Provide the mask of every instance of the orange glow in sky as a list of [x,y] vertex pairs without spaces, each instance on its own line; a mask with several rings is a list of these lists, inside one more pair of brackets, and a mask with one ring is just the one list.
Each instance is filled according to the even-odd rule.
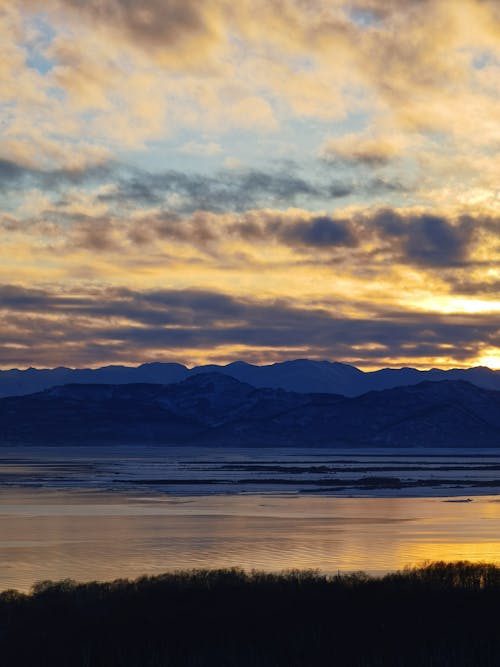
[[69,0],[0,0],[1,83],[0,90],[0,367],[93,366],[166,360],[187,363],[245,361],[264,363],[299,357],[344,361],[366,368],[407,365],[421,368],[484,365],[500,369],[500,197],[497,147],[500,137],[500,12],[497,2],[474,0],[387,3],[383,0],[250,1],[144,0],[138,9],[125,0],[76,3]]

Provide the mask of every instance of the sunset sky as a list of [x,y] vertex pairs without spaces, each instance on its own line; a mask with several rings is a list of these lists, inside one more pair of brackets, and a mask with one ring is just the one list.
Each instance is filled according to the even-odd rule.
[[493,0],[33,0],[0,0],[0,346],[0,367],[94,366],[176,360],[188,365],[241,359],[258,364],[304,357],[345,361],[365,369],[409,365],[421,368],[484,365],[500,368],[500,2]]

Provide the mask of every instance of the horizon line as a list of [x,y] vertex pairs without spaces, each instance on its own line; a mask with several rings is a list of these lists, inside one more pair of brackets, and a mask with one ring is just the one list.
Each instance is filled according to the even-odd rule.
[[456,370],[465,370],[482,369],[494,372],[500,371],[500,368],[491,367],[482,364],[471,366],[451,366],[447,367],[431,366],[382,366],[375,368],[369,367],[368,371],[355,364],[337,360],[319,359],[303,357],[298,357],[262,364],[237,359],[227,363],[207,362],[190,366],[178,361],[155,360],[137,363],[112,363],[99,365],[75,366],[29,366],[21,368],[17,367],[0,367],[0,373],[16,371],[20,372],[35,371],[52,371],[62,369],[73,371],[95,371],[108,368],[120,368],[137,369],[145,366],[165,364],[181,366],[189,371],[209,366],[224,368],[238,363],[253,367],[262,368],[302,361],[314,363],[320,363],[334,364],[351,367],[362,373],[372,373],[384,370],[414,370],[419,372],[438,371],[446,372]]

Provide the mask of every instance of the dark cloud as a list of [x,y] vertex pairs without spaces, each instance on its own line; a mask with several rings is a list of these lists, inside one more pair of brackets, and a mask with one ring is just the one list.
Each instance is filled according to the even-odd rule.
[[[322,264],[327,259],[325,253],[316,251],[346,247],[355,248],[358,265],[353,264],[353,270],[361,271],[368,262],[373,272],[380,271],[384,266],[397,264],[410,265],[438,272],[444,280],[455,281],[455,277],[445,270],[457,270],[475,266],[485,268],[496,266],[495,258],[476,259],[472,253],[479,243],[491,243],[499,221],[466,216],[448,217],[442,215],[418,214],[387,208],[354,213],[351,217],[328,215],[313,215],[306,212],[273,210],[263,208],[230,215],[201,210],[185,215],[169,210],[157,211],[130,219],[119,214],[95,217],[61,211],[49,211],[31,223],[3,216],[0,224],[5,230],[22,229],[28,233],[32,223],[34,234],[40,233],[54,240],[53,250],[70,251],[77,249],[89,249],[93,251],[117,251],[131,253],[139,247],[165,242],[188,245],[212,257],[223,259],[225,251],[224,243],[230,239],[239,240],[248,245],[268,243],[286,245],[304,256],[309,254]],[[158,252],[166,250],[163,245]]]
[[414,359],[451,354],[458,360],[472,359],[483,346],[500,347],[500,331],[496,316],[484,314],[448,316],[431,313],[381,309],[374,312],[372,304],[368,316],[353,319],[342,315],[341,303],[333,303],[320,306],[309,306],[283,299],[265,300],[239,297],[202,289],[140,291],[123,288],[94,289],[60,292],[3,285],[0,289],[0,344],[2,348],[1,364],[23,364],[25,359],[38,365],[78,365],[118,360],[132,362],[150,359],[160,351],[164,358],[180,358],[186,349],[212,350],[233,345],[255,348],[256,361],[261,348],[273,350],[274,358],[281,358],[290,349],[299,349],[309,356],[336,359],[361,355],[372,359],[412,355]]
[[403,193],[412,191],[413,187],[398,180],[392,180],[385,178],[377,177],[368,181],[366,185],[366,191],[371,194],[375,194],[379,193],[388,192]]
[[319,216],[306,221],[298,222],[284,226],[280,231],[280,239],[292,245],[296,244],[313,247],[348,246],[355,246],[358,242],[355,236],[351,224],[346,220],[337,220],[327,216]]
[[346,197],[352,195],[355,191],[355,186],[339,181],[334,181],[325,187],[325,194],[329,197],[334,199]]
[[[177,211],[185,214],[198,210],[217,212],[231,211],[242,211],[262,205],[293,204],[302,198],[321,197],[324,193],[321,188],[293,174],[252,170],[224,170],[213,176],[170,170],[162,173],[137,172],[133,175],[120,181],[115,191],[100,195],[101,201],[122,203],[128,201],[140,204],[155,205],[169,195],[175,194],[183,198],[177,207]],[[335,196],[345,196],[342,192]]]
[[406,256],[417,263],[435,266],[448,266],[462,263],[466,257],[472,240],[473,226],[470,220],[463,221],[453,224],[438,216],[424,215],[413,220],[410,225],[410,229],[405,244]]
[[[471,251],[476,243],[483,222],[469,217],[450,218],[434,215],[402,213],[388,208],[364,214],[356,214],[351,218],[328,216],[309,216],[277,211],[257,210],[235,216],[229,221],[207,212],[200,212],[184,217],[174,212],[166,212],[139,219],[129,226],[122,225],[122,231],[131,243],[144,244],[160,239],[189,244],[212,253],[230,236],[248,243],[278,243],[294,248],[301,252],[308,248],[313,249],[335,247],[357,247],[363,255],[362,244],[369,239],[372,246],[371,255],[364,258],[373,262],[409,264],[431,269],[459,268],[468,265]],[[110,239],[110,229],[99,219],[94,227],[88,222],[78,227],[77,245],[86,245],[86,239],[91,237],[96,240],[91,247],[98,247],[97,238],[100,234]]]
[[46,170],[25,166],[9,160],[0,159],[0,190],[21,189],[28,187],[35,187],[46,190],[56,190],[69,185],[75,186],[90,183],[100,183],[114,171],[114,167],[110,164],[104,164],[88,166],[80,169],[58,169]]
[[[307,178],[296,173],[297,167],[293,162],[268,171],[254,169],[223,169],[212,175],[172,170],[154,173],[130,167],[124,164],[110,163],[90,166],[80,169],[60,169],[46,170],[27,167],[8,160],[0,160],[0,191],[19,191],[25,188],[36,188],[46,191],[63,192],[65,187],[105,185],[114,186],[96,195],[98,201],[103,202],[120,209],[159,207],[168,200],[170,209],[179,214],[187,215],[196,211],[221,212],[242,212],[258,208],[298,206],[321,202],[327,204],[354,195],[373,195],[407,191],[408,187],[400,182],[378,177],[356,181],[332,179],[328,173],[316,178]],[[62,208],[68,203],[63,195],[58,203]]]
[[446,218],[442,216],[426,214],[418,215],[404,215],[390,209],[385,209],[376,213],[367,223],[372,224],[383,237],[397,241],[406,261],[419,265],[433,267],[460,266],[466,261],[473,242],[475,229],[480,223],[469,217],[462,216],[457,220]]
[[469,296],[482,296],[489,297],[493,296],[498,298],[500,294],[500,279],[492,280],[488,282],[483,280],[473,281],[471,279],[458,276],[447,276],[447,282],[451,285],[453,293]]
[[53,303],[53,297],[45,290],[33,288],[26,288],[14,285],[2,285],[0,288],[0,309],[11,309],[15,311],[19,310],[44,309],[46,305]]
[[150,173],[143,171],[136,171],[118,182],[115,191],[99,195],[99,200],[121,204],[128,202],[137,205],[156,205],[170,195],[175,194],[181,198],[175,209],[179,213],[188,214],[197,210],[216,212],[240,212],[261,207],[282,206],[295,206],[305,202],[318,201],[328,202],[358,194],[373,194],[392,192],[407,192],[409,187],[399,181],[380,178],[365,179],[359,182],[334,180],[327,180],[323,177],[313,181],[294,174],[293,170],[271,171],[266,172],[253,169],[220,170],[215,176],[170,170],[162,173]]
[[96,218],[91,217],[81,214],[77,214],[73,219],[78,221],[73,230],[73,234],[71,243],[72,247],[83,248],[92,251],[102,252],[109,251],[117,251],[121,250],[121,246],[120,242],[116,237],[113,225],[106,217]]
[[168,182],[167,189],[163,192],[158,192],[158,188],[155,186],[154,182],[148,183],[146,179],[132,178],[125,183],[120,184],[115,192],[108,193],[99,195],[98,200],[106,202],[120,201],[127,200],[131,200],[140,204],[144,204],[150,206],[160,204],[164,198],[164,192],[168,192],[175,191]]
[[64,5],[79,12],[81,16],[86,17],[101,25],[123,33],[142,46],[148,48],[160,45],[164,51],[174,51],[185,43],[215,35],[214,22],[209,20],[209,7],[197,0],[142,0],[138,2],[134,0],[61,0]]
[[140,242],[147,238],[150,242],[153,238],[168,239],[177,242],[188,243],[202,249],[209,249],[213,252],[219,244],[230,236],[248,243],[276,243],[299,249],[309,248],[326,248],[338,246],[356,246],[358,242],[353,225],[349,220],[333,218],[329,216],[315,216],[307,218],[298,215],[290,216],[277,212],[273,214],[256,212],[245,217],[245,215],[228,225],[219,223],[218,219],[199,212],[186,220],[174,215],[165,214],[153,219],[146,220],[140,225],[135,225],[129,233],[129,238],[133,241],[138,237]]
[[378,150],[375,147],[370,149],[355,150],[349,155],[337,153],[333,150],[328,151],[324,156],[324,160],[328,163],[351,165],[363,165],[371,168],[382,167],[387,165],[394,161],[395,157],[382,150]]
[[24,177],[27,171],[19,165],[13,162],[4,159],[0,159],[0,186],[8,184]]

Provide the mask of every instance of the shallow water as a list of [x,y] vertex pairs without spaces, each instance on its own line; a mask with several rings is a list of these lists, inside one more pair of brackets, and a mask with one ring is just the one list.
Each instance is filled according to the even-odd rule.
[[254,449],[137,447],[17,448],[0,448],[0,487],[83,489],[111,492],[139,492],[146,494],[208,495],[217,494],[266,493],[289,493],[344,496],[432,496],[489,495],[500,494],[500,449],[468,452],[461,450],[346,450]]
[[[86,580],[142,576],[180,568],[236,566],[269,570],[312,568],[327,572],[361,570],[380,573],[435,559],[464,559],[500,562],[500,496],[486,494],[486,488],[456,485],[458,472],[467,480],[496,480],[499,457],[490,452],[473,458],[445,455],[424,459],[417,455],[372,455],[302,452],[213,452],[175,454],[172,450],[130,455],[130,450],[92,452],[53,450],[35,453],[20,449],[0,451],[0,589],[13,588],[27,590],[36,580],[70,578]],[[378,476],[396,474],[382,468],[407,467],[397,473],[401,480],[441,479],[448,473],[455,482],[452,486],[365,489],[359,480],[376,473],[362,471],[379,466]],[[315,475],[358,479],[357,486],[342,489],[302,484],[304,477],[315,479]],[[273,467],[273,472],[289,482],[259,485],[259,479],[269,479],[269,471],[256,470],[260,465]],[[199,483],[178,486],[177,479],[191,480],[198,475]],[[331,466],[331,471],[311,472],[311,466]],[[294,467],[294,473],[276,471],[279,467]],[[471,496],[473,502],[447,502]],[[207,479],[221,479],[223,484],[206,484]],[[252,483],[238,483],[241,474]]]

